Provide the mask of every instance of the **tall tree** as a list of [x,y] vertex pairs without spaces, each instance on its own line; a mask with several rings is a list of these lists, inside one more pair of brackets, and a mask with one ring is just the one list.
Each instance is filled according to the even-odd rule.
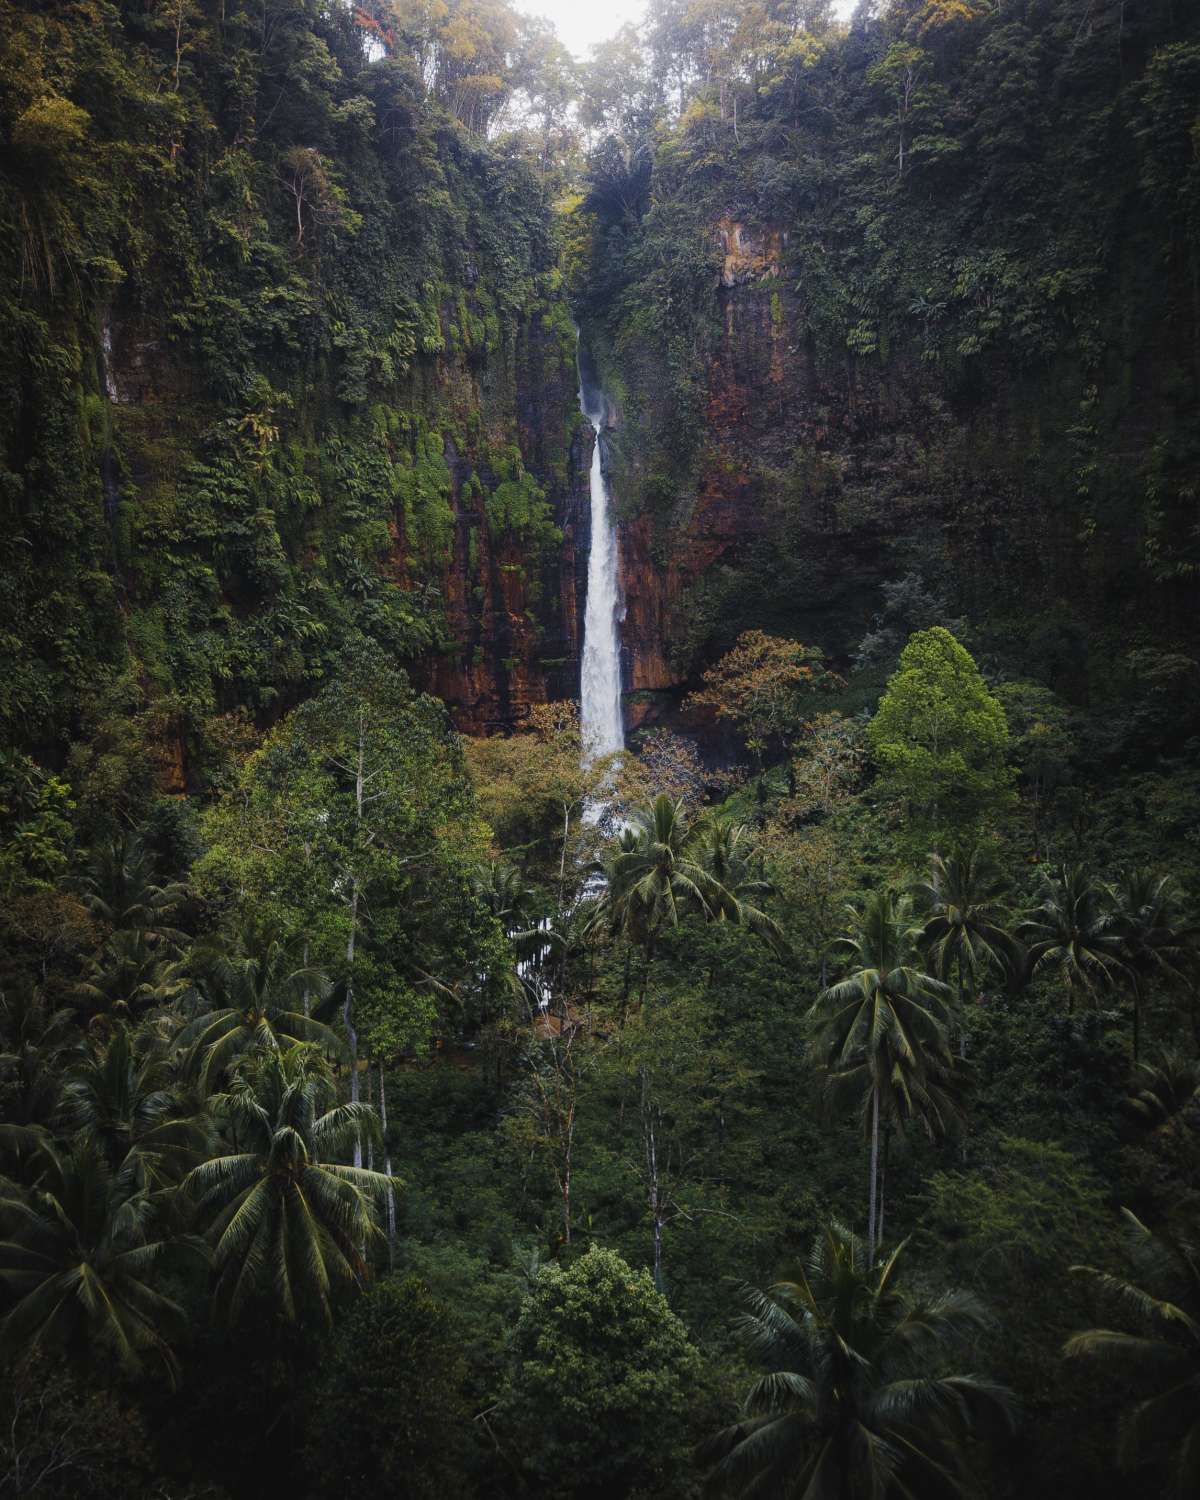
[[1132,998],[1132,1038],[1134,1063],[1139,1062],[1142,1013],[1147,985],[1155,980],[1179,983],[1196,970],[1198,929],[1184,920],[1182,893],[1171,876],[1142,867],[1126,871],[1111,888],[1116,930],[1119,938],[1125,974]]
[[711,711],[719,720],[728,719],[744,737],[760,771],[767,753],[782,755],[803,724],[819,694],[844,684],[826,665],[823,651],[753,629],[740,635],[733,649],[703,673],[703,687],[688,698],[687,707]]
[[787,947],[780,924],[758,904],[775,894],[775,886],[766,873],[765,861],[758,849],[751,829],[728,819],[716,819],[708,823],[702,846],[702,860],[713,878],[733,899],[732,914],[738,923],[747,927],[779,952]]
[[1012,774],[1006,763],[1008,736],[1003,708],[986,687],[973,659],[948,630],[938,626],[915,633],[906,645],[868,729],[872,751],[881,773],[881,789],[904,805],[914,842],[946,841],[957,844],[971,842],[1011,801]]
[[501,1420],[519,1443],[523,1465],[540,1492],[591,1500],[640,1492],[666,1498],[684,1490],[687,1438],[684,1419],[700,1368],[684,1327],[643,1270],[634,1270],[613,1251],[594,1243],[584,1256],[567,1266],[551,1265],[542,1269],[523,1307],[511,1337],[511,1370],[501,1402]]
[[1084,865],[1060,865],[1041,877],[1038,903],[1017,929],[1027,945],[1029,972],[1041,967],[1058,970],[1066,987],[1068,1015],[1081,997],[1094,1002],[1098,995],[1109,990],[1128,972],[1121,956],[1121,935],[1110,893]]
[[39,1149],[37,1179],[26,1193],[0,1181],[0,1279],[8,1292],[11,1306],[0,1324],[0,1346],[11,1356],[62,1344],[87,1349],[133,1376],[156,1369],[174,1386],[179,1366],[170,1343],[185,1327],[183,1309],[154,1285],[155,1277],[173,1251],[196,1250],[192,1241],[169,1238],[163,1233],[154,1201],[142,1190],[135,1162],[128,1157],[115,1170],[109,1166],[98,1142],[83,1131],[63,1147],[44,1140]]
[[1063,1348],[1067,1357],[1085,1357],[1107,1365],[1120,1375],[1120,1391],[1132,1399],[1122,1419],[1116,1454],[1123,1470],[1166,1469],[1171,1494],[1179,1500],[1200,1493],[1200,1244],[1188,1230],[1152,1230],[1125,1209],[1136,1282],[1088,1267],[1073,1267],[1142,1326],[1138,1334],[1098,1327],[1075,1334]]
[[949,1045],[951,987],[927,971],[921,952],[922,927],[914,920],[911,898],[886,889],[870,894],[860,906],[849,906],[849,930],[830,946],[848,964],[847,976],[822,991],[808,1015],[815,1024],[813,1051],[825,1073],[832,1100],[853,1099],[862,1106],[870,1153],[867,1245],[872,1257],[879,1247],[883,1197],[880,1191],[880,1132],[883,1121],[920,1118],[931,1133],[942,1133],[952,1125],[958,1109],[954,1062]]
[[974,845],[953,856],[931,855],[929,879],[917,885],[913,891],[924,918],[923,939],[936,974],[942,979],[956,978],[959,1027],[965,1023],[965,1006],[975,997],[981,977],[989,971],[1001,976],[1021,974],[1025,956],[1019,940],[1007,929],[1003,900],[1004,880],[994,858],[984,846]]
[[975,1496],[981,1491],[971,1467],[971,1451],[980,1436],[1013,1420],[1010,1392],[974,1374],[943,1374],[949,1355],[968,1349],[990,1320],[972,1294],[956,1290],[926,1297],[908,1295],[899,1285],[901,1246],[878,1268],[872,1251],[836,1222],[819,1233],[797,1277],[764,1291],[744,1290],[746,1312],[739,1322],[753,1360],[764,1372],[746,1394],[743,1417],[707,1444],[707,1455],[716,1460],[711,1482],[719,1492],[746,1497],[780,1494],[835,1500],[842,1497]]
[[[401,1046],[427,1042],[439,998],[450,994],[467,1015],[481,1003],[481,992],[501,976],[508,949],[498,924],[473,895],[471,881],[488,850],[488,833],[477,814],[460,742],[449,726],[444,706],[417,692],[379,651],[365,645],[344,658],[326,688],[285,719],[245,767],[237,799],[246,809],[245,820],[231,812],[217,823],[223,842],[206,857],[205,880],[237,911],[283,867],[287,926],[312,938],[309,962],[326,968],[341,985],[342,1019],[350,1055],[349,1083],[352,1103],[360,1097],[359,1051],[390,1056]],[[245,855],[247,845],[268,851],[261,863]],[[289,861],[297,874],[286,884]]]
[[99,1147],[113,1171],[129,1165],[139,1186],[152,1189],[177,1183],[205,1144],[205,1131],[200,1112],[193,1111],[153,1033],[132,1034],[127,1026],[117,1026],[108,1039],[93,1042],[86,1055],[69,1069],[64,1082],[61,1111],[67,1129],[86,1131]]
[[380,1236],[379,1221],[398,1182],[385,1174],[341,1164],[339,1158],[378,1126],[374,1111],[363,1103],[337,1104],[329,1067],[316,1049],[303,1045],[249,1056],[239,1066],[229,1090],[211,1101],[215,1118],[228,1129],[223,1151],[190,1171],[182,1187],[193,1203],[212,1249],[217,1315],[233,1324],[256,1298],[263,1297],[289,1322],[311,1313],[328,1323],[337,1293],[363,1287],[369,1274],[368,1246]]
[[139,837],[133,834],[120,836],[99,845],[91,853],[84,872],[70,883],[91,915],[114,930],[141,933],[152,945],[177,946],[186,941],[185,934],[170,924],[187,898],[187,888],[181,882],[157,883],[153,858]]
[[704,819],[689,821],[681,803],[660,794],[652,803],[637,810],[630,825],[615,839],[604,869],[607,884],[595,910],[594,923],[606,922],[611,932],[623,934],[641,947],[646,957],[642,989],[644,993],[659,936],[665,928],[676,927],[687,915],[697,915],[707,922],[725,920],[757,927],[778,939],[778,928],[755,907],[744,908],[737,895],[713,873],[710,830]]
[[272,930],[249,923],[227,945],[219,942],[199,950],[190,962],[204,1010],[184,1028],[178,1041],[190,1054],[189,1066],[206,1090],[220,1081],[238,1056],[251,1049],[279,1050],[302,1042],[319,1044],[332,1057],[341,1051],[338,1039],[328,1026],[305,1012],[310,997],[324,998],[332,989],[327,974],[317,966],[299,967]]

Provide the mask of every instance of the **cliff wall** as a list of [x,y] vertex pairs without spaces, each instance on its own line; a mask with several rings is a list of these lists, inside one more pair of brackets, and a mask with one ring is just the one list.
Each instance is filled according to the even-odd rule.
[[[993,673],[1035,676],[1077,702],[1132,698],[1200,683],[1196,494],[1200,439],[1200,219],[1200,173],[1189,147],[1200,68],[1199,22],[1168,6],[1150,6],[1128,32],[1110,17],[1071,31],[1064,6],[1019,4],[968,19],[898,2],[880,20],[817,43],[734,114],[703,91],[651,151],[610,150],[598,158],[588,199],[586,271],[574,278],[584,328],[622,415],[612,463],[622,510],[626,674],[632,720],[670,714],[697,673],[745,628],[760,627],[822,646],[846,666],[870,637],[913,622],[888,619],[884,585],[907,579],[933,610],[958,622]],[[1029,89],[1056,101],[1052,125],[1025,96]],[[997,103],[1016,88],[1026,102],[1006,112]]]
[[0,18],[0,316],[12,335],[0,353],[0,502],[6,547],[0,570],[0,629],[12,660],[0,693],[5,740],[53,761],[98,745],[124,768],[140,758],[167,790],[199,789],[220,773],[227,748],[304,696],[367,636],[447,700],[459,725],[476,732],[514,723],[530,701],[569,692],[577,675],[580,547],[590,433],[577,413],[575,348],[546,188],[517,152],[497,150],[445,109],[402,53],[389,53],[349,10],[231,6],[189,15],[183,53],[135,7],[108,7],[95,27],[7,3]]

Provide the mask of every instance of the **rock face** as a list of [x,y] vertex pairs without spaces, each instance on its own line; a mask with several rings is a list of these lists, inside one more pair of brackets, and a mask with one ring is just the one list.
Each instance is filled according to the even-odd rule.
[[[578,411],[574,349],[562,336],[565,308],[558,304],[518,318],[506,347],[498,351],[446,352],[428,361],[395,396],[395,407],[413,432],[434,429],[452,523],[443,557],[431,564],[398,500],[387,523],[393,542],[378,566],[384,582],[403,591],[436,590],[446,645],[407,662],[418,682],[446,702],[458,727],[471,734],[492,733],[519,724],[530,704],[577,695],[588,543],[587,475],[593,440],[591,427]],[[162,451],[189,453],[202,445],[203,394],[185,356],[159,336],[153,320],[113,316],[104,321],[99,373],[120,435],[121,477],[131,510],[163,484]],[[515,464],[537,485],[562,542],[549,544],[517,527],[494,524],[487,501]],[[181,791],[187,782],[182,744],[173,744],[163,790]],[[440,311],[443,330],[449,332],[457,310],[449,304]],[[389,444],[395,458],[414,443],[402,435]],[[338,424],[327,416],[319,441],[336,437]],[[323,399],[320,389],[309,393],[315,407]],[[121,501],[114,481],[114,508]]]
[[[1079,442],[1088,380],[1074,368],[1022,372],[1000,359],[954,370],[921,360],[918,350],[817,349],[806,329],[804,290],[787,264],[787,236],[771,226],[752,229],[726,218],[715,223],[709,350],[686,464],[670,460],[672,410],[657,394],[670,375],[653,347],[632,345],[621,439],[621,559],[627,609],[624,636],[630,720],[635,724],[669,713],[702,666],[752,626],[820,645],[843,665],[882,607],[881,585],[914,569],[952,601],[956,612],[1011,635],[1019,657],[1030,610],[1131,624],[1139,595],[1129,567],[1139,544],[1136,506],[1112,511],[1088,544],[1088,568],[1080,569]],[[1092,444],[1105,443],[1114,464],[1137,465],[1140,418],[1132,407]]]
[[[536,556],[516,538],[491,536],[481,501],[464,494],[469,466],[457,458],[453,463],[455,521],[453,554],[444,571],[442,587],[447,626],[455,645],[418,669],[426,686],[446,702],[458,727],[469,734],[486,734],[517,726],[532,704],[578,696],[589,535],[587,480],[593,437],[589,424],[576,422],[568,448],[567,482],[549,497],[562,541],[553,556]],[[552,379],[538,386],[522,430],[522,450],[536,455],[546,418],[562,424],[561,405],[547,413],[546,407],[555,389]],[[561,404],[570,400],[567,390],[560,391]]]

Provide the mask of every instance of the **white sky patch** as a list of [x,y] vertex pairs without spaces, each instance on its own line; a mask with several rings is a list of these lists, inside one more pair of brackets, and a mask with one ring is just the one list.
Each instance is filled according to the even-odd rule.
[[[551,21],[564,45],[578,58],[584,58],[595,45],[615,34],[625,23],[640,23],[654,0],[526,0],[517,6],[528,14],[541,16]],[[849,19],[857,0],[834,0],[834,12],[842,19]]]

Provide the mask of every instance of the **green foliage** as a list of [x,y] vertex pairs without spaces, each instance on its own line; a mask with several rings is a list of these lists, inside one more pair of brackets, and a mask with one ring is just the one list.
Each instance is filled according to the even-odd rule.
[[417,1276],[384,1279],[362,1296],[340,1327],[311,1392],[306,1467],[318,1492],[330,1494],[349,1481],[400,1488],[418,1500],[466,1494],[464,1470],[470,1450],[471,1411],[463,1397],[467,1366],[460,1343],[461,1330],[449,1311]]
[[9,1183],[0,1194],[0,1217],[5,1233],[0,1262],[12,1301],[0,1325],[0,1341],[10,1360],[73,1340],[100,1361],[135,1377],[150,1369],[173,1383],[180,1369],[169,1340],[183,1327],[183,1308],[152,1285],[155,1270],[177,1247],[161,1235],[158,1206],[139,1180],[134,1162],[125,1159],[113,1170],[104,1159],[97,1143],[84,1132],[60,1150],[48,1140],[38,1142],[32,1189],[26,1195]]
[[[1170,1401],[1128,1475],[1114,1472],[1111,1437],[1126,1388],[1061,1345],[1096,1318],[1078,1262],[1117,1272],[1116,1202],[1165,1227],[1197,1204],[1196,773],[1196,15],[1171,0],[889,0],[835,25],[826,6],[666,1],[577,66],[544,25],[495,0],[364,6],[0,1],[0,739],[0,1161],[1,1491],[217,1500],[383,1488],[403,1494],[661,1496],[699,1492],[693,1440],[732,1421],[750,1361],[768,1366],[717,1460],[735,1491],[767,1462],[766,1487],[1109,1498],[1167,1481]],[[626,633],[638,681],[673,681],[629,701],[645,732],[626,756],[583,766],[576,710],[537,702],[539,679],[566,693],[577,600],[558,557],[580,484],[573,314],[619,420],[608,447],[631,594]],[[992,1450],[968,1418],[988,1401],[939,1337],[955,1323],[1025,1408],[1019,1442]],[[765,1286],[819,1236],[801,1282],[751,1299],[751,1349],[739,1347],[729,1277]],[[877,1243],[917,1239],[910,1290],[834,1222],[852,1218]],[[1117,1293],[1126,1308],[1187,1307],[1154,1273]],[[702,700],[696,754],[668,730],[690,688]],[[468,720],[506,732],[463,744],[428,681]],[[1187,1347],[1171,1313],[1150,1356],[1167,1368]]]
[[1011,1392],[976,1374],[944,1373],[949,1350],[960,1356],[989,1322],[983,1305],[970,1293],[951,1290],[931,1299],[912,1295],[899,1288],[901,1245],[878,1270],[863,1243],[836,1222],[822,1230],[796,1276],[763,1292],[745,1289],[742,1325],[753,1360],[765,1371],[745,1396],[743,1419],[711,1440],[707,1452],[717,1460],[713,1477],[721,1492],[745,1496],[771,1491],[817,1494],[934,1493],[963,1498],[980,1492],[971,1462],[970,1438],[1012,1423]]
[[[185,1],[153,16],[125,6],[89,8],[80,23],[8,0],[0,26],[0,130],[10,145],[0,179],[0,309],[16,333],[0,362],[0,424],[11,466],[0,476],[7,555],[0,577],[0,636],[14,660],[0,693],[0,714],[12,741],[43,744],[63,734],[85,697],[131,671],[157,697],[172,695],[188,742],[235,702],[268,713],[322,681],[340,648],[361,633],[403,659],[441,642],[445,622],[435,590],[450,563],[459,515],[483,510],[461,491],[458,462],[488,464],[488,433],[514,429],[520,390],[535,388],[548,430],[517,456],[505,505],[548,546],[557,538],[546,486],[565,481],[565,443],[552,429],[572,422],[570,355],[556,332],[566,322],[544,194],[521,160],[458,127],[465,77],[447,93],[446,75],[515,33],[507,7],[493,5],[485,20],[457,5],[430,89],[373,37],[370,18],[242,7],[213,16]],[[512,86],[497,77],[490,104],[467,110],[475,130]]]
[[216,1311],[223,1322],[234,1323],[262,1296],[289,1322],[305,1315],[329,1322],[335,1296],[361,1285],[367,1276],[366,1247],[380,1233],[379,1222],[396,1183],[385,1174],[341,1164],[336,1158],[350,1142],[377,1128],[373,1109],[360,1104],[337,1105],[329,1070],[315,1050],[300,1044],[288,1050],[253,1054],[238,1067],[227,1092],[213,1097],[211,1108],[230,1133],[227,1148],[191,1170],[183,1185],[212,1249]]
[[683,1491],[686,1484],[687,1414],[699,1361],[683,1327],[645,1272],[632,1270],[618,1255],[595,1244],[567,1269],[551,1265],[541,1271],[513,1332],[513,1365],[504,1405],[505,1421],[534,1481],[562,1495],[593,1496],[638,1490],[665,1496]]
[[1137,1334],[1095,1328],[1073,1335],[1064,1348],[1068,1357],[1087,1357],[1133,1373],[1141,1388],[1124,1414],[1117,1452],[1123,1470],[1152,1464],[1168,1475],[1171,1494],[1181,1497],[1195,1491],[1200,1479],[1200,1418],[1197,1414],[1200,1374],[1200,1252],[1189,1229],[1152,1231],[1127,1211],[1132,1250],[1139,1282],[1080,1267],[1099,1289],[1137,1316],[1142,1326]]
[[937,626],[914,635],[906,645],[868,730],[872,750],[881,772],[881,790],[903,803],[910,824],[923,843],[944,839],[959,844],[986,826],[1008,806],[1011,777],[1005,762],[1009,736],[1002,706],[987,689],[971,656],[946,629]]

